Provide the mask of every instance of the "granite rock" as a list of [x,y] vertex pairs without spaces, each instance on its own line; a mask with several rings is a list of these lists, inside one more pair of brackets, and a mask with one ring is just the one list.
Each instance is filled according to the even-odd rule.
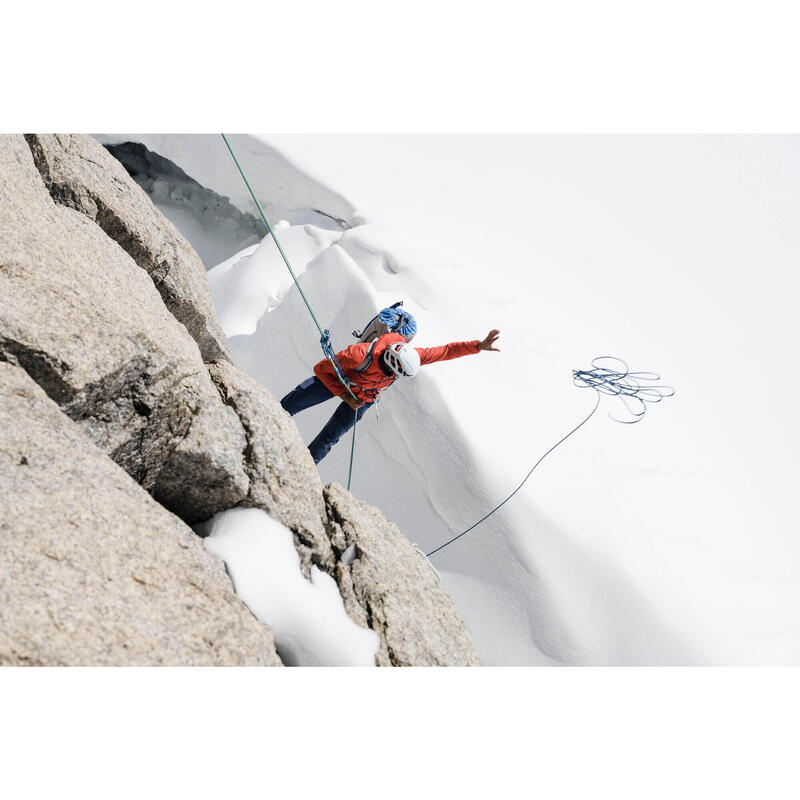
[[199,256],[179,232],[161,213],[116,159],[91,137],[84,135],[56,134],[27,134],[26,138],[46,186],[56,203],[75,209],[93,221],[149,274],[167,308],[187,329],[197,343],[205,362],[231,359],[225,336],[216,318],[205,268]]
[[0,539],[0,665],[280,665],[271,632],[236,597],[221,561],[205,551],[199,538],[182,521],[158,504],[116,464],[100,451],[21,368],[0,361]]
[[452,600],[442,587],[436,574],[424,555],[414,548],[406,537],[375,508],[359,500],[337,484],[329,484],[324,490],[331,542],[339,559],[336,575],[347,611],[359,624],[366,624],[378,633],[382,642],[375,662],[380,666],[475,666],[479,664],[469,630]]

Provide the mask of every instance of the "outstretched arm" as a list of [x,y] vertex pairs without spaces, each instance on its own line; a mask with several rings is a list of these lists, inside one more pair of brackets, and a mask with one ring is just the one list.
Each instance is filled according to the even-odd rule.
[[479,352],[483,350],[499,350],[493,346],[499,335],[499,330],[493,329],[483,341],[475,340],[467,342],[457,342],[438,347],[428,348],[416,348],[420,356],[421,365],[452,359]]

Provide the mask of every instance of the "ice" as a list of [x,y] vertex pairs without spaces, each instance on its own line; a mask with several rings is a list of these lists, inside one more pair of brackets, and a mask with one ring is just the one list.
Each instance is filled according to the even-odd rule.
[[379,643],[378,636],[371,630],[359,627],[347,615],[336,583],[332,577],[312,565],[310,582],[303,577],[290,530],[260,509],[233,508],[215,515],[211,520],[195,527],[206,537],[204,541],[207,549],[224,560],[237,593],[254,614],[272,630],[281,659],[287,666],[374,666],[374,659]]

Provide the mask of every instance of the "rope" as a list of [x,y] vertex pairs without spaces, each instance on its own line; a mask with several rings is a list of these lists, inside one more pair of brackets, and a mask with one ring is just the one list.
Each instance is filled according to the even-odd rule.
[[[322,328],[304,292],[284,250],[281,245],[235,153],[226,135],[222,133],[221,135],[248,190],[270,235],[275,243],[281,256],[320,335],[320,343],[323,353],[331,364],[338,379],[345,387],[353,399],[358,402],[359,398],[354,394],[334,351],[330,338],[330,330]],[[355,442],[355,430],[358,419],[357,411],[355,417],[347,483],[347,489],[350,490]]]
[[351,482],[356,436],[356,430],[358,419],[358,411],[354,410],[354,420],[349,465],[347,484],[347,488],[349,492]]
[[[654,383],[660,380],[660,375],[650,372],[631,372],[626,362],[616,357],[604,356],[593,359],[591,370],[573,370],[573,383],[580,388],[593,388],[600,394],[620,397],[627,411],[633,419],[625,420],[609,415],[615,421],[625,424],[633,424],[640,421],[650,403],[656,403],[675,394],[674,388],[669,386],[658,387],[643,385],[644,382]],[[616,370],[608,366],[602,366],[600,362],[619,366]]]
[[323,330],[319,323],[309,302],[299,283],[297,276],[292,268],[288,259],[249,181],[246,176],[240,163],[229,141],[224,133],[221,135],[251,196],[254,201],[262,219],[266,226],[269,234],[273,239],[284,262],[292,277],[305,304],[321,336],[325,336]]
[[[598,409],[602,395],[619,396],[633,419],[624,420],[608,415],[615,421],[630,424],[640,421],[647,409],[647,404],[659,402],[666,397],[674,395],[674,389],[668,386],[658,387],[643,385],[643,382],[655,382],[660,380],[660,376],[651,372],[630,372],[626,363],[621,359],[609,356],[594,358],[591,370],[573,370],[573,384],[580,388],[593,388],[597,396],[594,408],[584,419],[544,453],[536,462],[516,489],[482,518],[465,530],[425,555],[429,557],[443,549],[471,531],[491,516],[510,500],[522,487],[542,461],[561,444],[587,423]],[[601,365],[604,363],[619,365],[617,369]]]

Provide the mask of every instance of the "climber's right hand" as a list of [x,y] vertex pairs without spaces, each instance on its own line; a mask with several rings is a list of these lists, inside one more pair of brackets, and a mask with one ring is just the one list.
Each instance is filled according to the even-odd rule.
[[354,410],[358,410],[360,408],[365,404],[364,401],[355,399],[348,393],[342,396],[343,401]]

